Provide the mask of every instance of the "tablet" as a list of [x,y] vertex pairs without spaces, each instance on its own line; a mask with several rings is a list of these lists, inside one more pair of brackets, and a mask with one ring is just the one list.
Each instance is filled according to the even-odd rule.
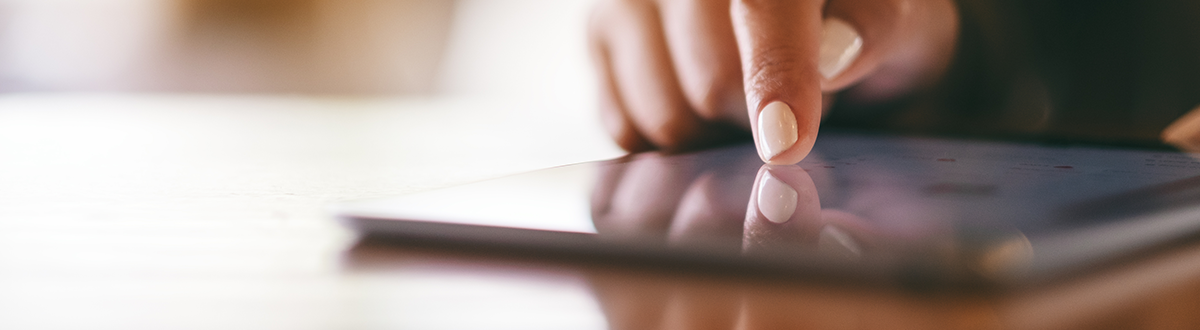
[[336,207],[336,216],[354,230],[373,239],[438,247],[479,249],[523,255],[692,269],[709,272],[741,272],[782,276],[802,276],[921,285],[1018,285],[1055,279],[1199,236],[1200,230],[1200,161],[1192,154],[1163,150],[911,137],[843,132],[823,132],[810,156],[798,164],[785,166],[763,165],[751,143],[685,154],[639,153],[615,160],[565,166],[399,197],[345,203]]

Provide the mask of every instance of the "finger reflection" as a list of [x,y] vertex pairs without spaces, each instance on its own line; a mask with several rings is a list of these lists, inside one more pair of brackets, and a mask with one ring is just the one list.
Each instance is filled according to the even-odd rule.
[[857,260],[870,250],[877,235],[870,222],[848,211],[830,208],[822,209],[822,194],[837,195],[831,172],[822,168],[808,169],[795,165],[763,165],[753,152],[725,152],[726,157],[711,157],[700,155],[689,161],[669,161],[672,156],[655,153],[642,154],[607,165],[602,171],[592,197],[593,220],[600,234],[609,237],[642,239],[652,237],[674,246],[687,245],[740,254],[817,253],[844,260]]
[[[592,215],[597,231],[606,237],[656,237],[674,245],[703,245],[709,248],[737,251],[740,247],[746,199],[750,194],[760,161],[752,149],[741,148],[720,151],[721,158],[706,154],[691,156],[667,155],[656,153],[641,154],[621,161],[608,164],[604,167],[592,195]],[[690,157],[681,161],[679,157]]]
[[984,276],[997,280],[1009,280],[1017,278],[1025,274],[1029,267],[1033,257],[1032,245],[1026,236],[1018,232],[1014,232],[1004,236],[995,243],[983,249],[976,258],[976,270]]
[[765,165],[760,168],[755,187],[747,208],[743,241],[743,253],[761,253],[781,249],[811,248],[820,225],[820,201],[813,181],[804,169],[796,165],[780,166]]
[[859,243],[846,231],[834,225],[825,225],[820,231],[818,238],[818,249],[829,254],[836,255],[848,259],[859,259],[862,255],[862,249]]
[[592,217],[597,230],[611,235],[632,236],[662,236],[670,225],[680,201],[686,190],[703,170],[700,165],[693,162],[672,162],[659,153],[648,153],[633,156],[630,160],[611,163],[601,172],[597,188],[592,197]]
[[863,257],[865,252],[873,247],[875,243],[879,241],[879,237],[873,225],[866,219],[857,215],[842,210],[824,209],[820,212],[823,225],[818,235],[817,242],[817,248],[824,253],[831,256],[852,260],[857,260]]
[[742,235],[742,224],[739,219],[744,209],[742,198],[736,197],[748,195],[750,188],[749,184],[731,186],[732,182],[715,173],[707,173],[699,178],[685,193],[674,218],[671,223],[667,239],[674,244],[686,244],[695,243],[717,245],[726,250],[740,248],[740,239]]
[[761,213],[770,221],[776,223],[784,223],[788,221],[795,212],[797,201],[799,197],[798,192],[794,189],[770,175],[769,171],[764,173],[760,183],[757,197],[758,207]]
[[[970,213],[967,209],[944,207],[953,201],[943,196],[929,196],[909,179],[913,170],[886,163],[856,164],[823,160],[818,152],[799,165],[763,165],[751,148],[732,148],[685,155],[643,153],[604,166],[592,196],[592,219],[601,237],[622,240],[635,240],[639,244],[662,244],[671,249],[708,253],[722,257],[744,256],[754,260],[789,260],[812,257],[849,265],[912,264],[935,273],[952,268],[970,268],[969,272],[989,278],[1006,278],[1009,273],[1020,274],[1031,253],[1024,239],[1008,240],[1014,230],[982,224],[957,225],[950,220]],[[965,246],[956,239],[967,232],[972,245]]]

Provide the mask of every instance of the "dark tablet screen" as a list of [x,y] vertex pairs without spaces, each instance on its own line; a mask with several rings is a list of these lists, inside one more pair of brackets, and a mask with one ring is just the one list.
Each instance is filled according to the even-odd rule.
[[1170,151],[890,136],[832,132],[821,135],[812,154],[796,166],[764,166],[750,144],[686,154],[643,153],[612,161],[573,165],[412,195],[342,205],[338,214],[360,232],[402,241],[437,242],[613,259],[621,258],[789,273],[829,273],[876,278],[916,277],[949,282],[1025,282],[1064,273],[1169,242],[1188,238],[1200,231],[1200,162],[1189,154]]

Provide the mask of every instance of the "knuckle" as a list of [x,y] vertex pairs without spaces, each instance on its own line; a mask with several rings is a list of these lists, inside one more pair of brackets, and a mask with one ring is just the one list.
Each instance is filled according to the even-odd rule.
[[745,109],[737,109],[737,105],[740,104],[744,107],[744,102],[743,98],[739,97],[741,88],[739,83],[735,86],[722,80],[715,80],[707,86],[705,91],[694,107],[697,114],[705,120],[713,122],[722,120],[731,115],[731,113],[735,115],[743,111],[737,111]]
[[608,126],[608,133],[615,143],[624,150],[634,152],[648,149],[645,144],[633,129],[627,125],[621,124]]
[[644,10],[650,6],[656,5],[653,0],[609,0],[617,11],[626,13]]
[[631,152],[639,152],[653,149],[638,137],[631,135],[622,135],[615,138],[617,145],[624,150]]
[[587,22],[587,28],[589,36],[594,39],[602,38],[602,31],[605,31],[605,27],[610,25],[618,11],[617,5],[617,0],[606,0],[596,2],[593,6]]
[[662,149],[671,150],[675,150],[684,149],[691,145],[695,137],[695,126],[691,121],[680,119],[673,119],[652,123],[646,130],[647,136],[655,145]]
[[686,70],[681,69],[678,73],[679,79],[689,104],[696,114],[708,121],[716,121],[728,112],[728,106],[734,96],[739,95],[742,88],[742,80],[740,66],[735,60],[731,63],[699,64],[695,63],[685,66]]
[[695,108],[697,115],[706,120],[711,121],[716,121],[720,119],[724,116],[721,107],[722,107],[721,103],[711,90],[699,101]]
[[606,131],[617,145],[626,151],[635,152],[652,149],[637,131],[635,127],[630,123],[629,119],[622,114],[619,109],[614,109],[606,105],[601,114],[601,121]]
[[901,0],[885,1],[887,12],[898,18],[906,18],[912,16],[914,12],[928,1]]
[[732,0],[734,5],[742,7],[751,10],[762,8],[772,5],[776,1],[770,0]]
[[746,14],[769,14],[778,13],[785,9],[798,5],[808,5],[819,6],[828,0],[736,0],[732,0],[730,8],[735,11]]
[[803,71],[806,66],[801,59],[804,58],[803,52],[793,47],[783,46],[777,46],[759,51],[751,58],[750,66],[747,70],[746,79],[749,88],[759,90],[771,90],[778,89],[786,83],[786,79],[798,75],[809,74]]
[[589,21],[589,27],[593,30],[602,30],[606,27],[611,25],[616,21],[622,18],[630,15],[646,5],[649,0],[602,0],[597,2],[593,5],[592,12]]

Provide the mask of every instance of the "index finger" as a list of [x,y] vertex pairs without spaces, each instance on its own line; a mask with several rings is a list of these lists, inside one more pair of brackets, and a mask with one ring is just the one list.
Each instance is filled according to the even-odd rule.
[[813,0],[733,0],[731,9],[732,20],[742,63],[744,85],[751,126],[761,159],[770,164],[793,164],[803,159],[812,149],[821,118],[821,73],[818,66],[822,26],[822,11],[825,1]]

